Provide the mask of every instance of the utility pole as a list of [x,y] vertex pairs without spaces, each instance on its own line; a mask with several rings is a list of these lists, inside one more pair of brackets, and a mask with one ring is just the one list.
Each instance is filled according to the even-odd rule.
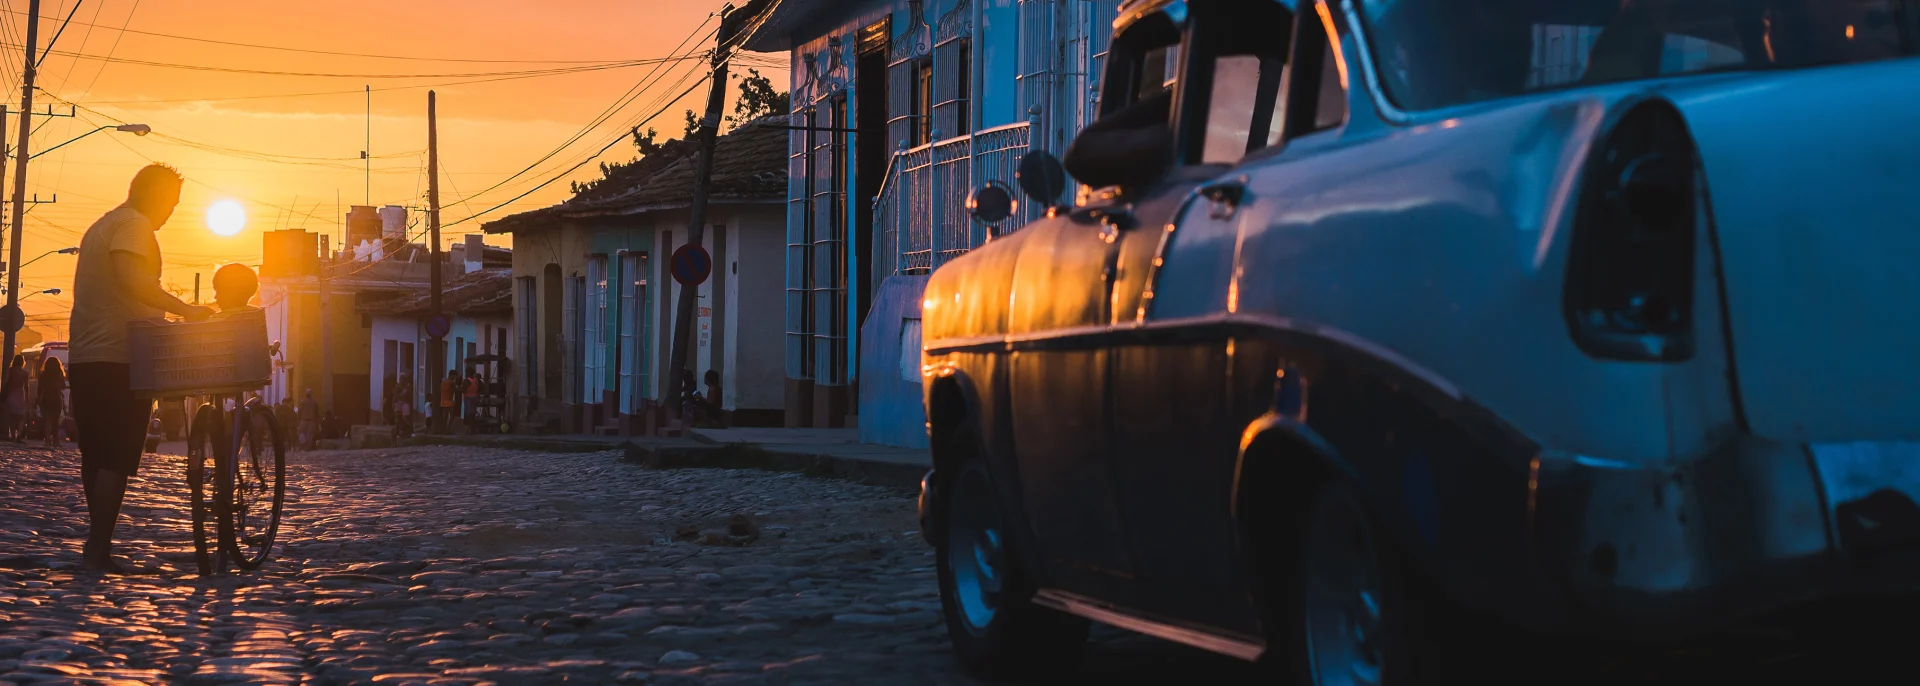
[[[4,161],[11,152],[7,145],[6,121],[9,111],[6,105],[0,103],[0,163]],[[6,226],[7,216],[6,212],[7,202],[0,200],[0,226]],[[17,268],[11,263],[0,264],[9,273]],[[4,181],[4,169],[0,169],[0,181]],[[22,118],[31,119],[30,114],[21,114]],[[0,197],[4,197],[4,192],[0,190]],[[0,184],[0,189],[4,188],[4,184]],[[0,241],[0,245],[4,245],[5,241]]]
[[[34,87],[37,71],[36,58],[40,0],[31,0],[27,21],[27,36],[25,45],[21,113],[15,163],[14,186],[12,190],[12,223],[8,238],[7,283],[7,297],[6,312],[9,319],[19,314],[20,269],[25,202],[29,140]],[[24,316],[19,316],[17,321],[4,321],[4,360],[11,360],[16,352],[18,324],[24,324]]]
[[[731,42],[741,28],[730,3],[721,10],[721,24],[711,58],[713,71],[709,97],[704,118],[700,122],[695,183],[689,211],[689,226],[686,236],[688,245],[703,245],[705,223],[709,200],[715,141],[723,113],[728,77],[728,60]],[[689,350],[689,339],[698,287],[682,285],[677,302],[668,378],[668,391],[673,399],[669,409],[677,415],[681,412],[682,404],[678,395],[684,381]]]
[[329,236],[321,235],[320,240],[321,261],[317,276],[320,306],[318,331],[321,342],[321,363],[322,407],[330,411],[333,407],[333,388],[334,384],[332,354],[332,339],[330,334],[331,306],[330,267],[333,261]]
[[[438,179],[436,92],[429,90],[428,97],[429,146],[428,151],[428,224],[430,255],[429,273],[430,277],[430,366],[434,375],[433,384],[439,384],[445,375],[446,354],[444,336],[446,332],[435,328],[444,316],[442,308],[442,292],[443,288]],[[450,420],[443,420],[443,427],[451,428]],[[435,413],[440,412],[436,402]]]
[[361,154],[366,165],[365,182],[365,196],[364,205],[371,206],[371,120],[371,94],[370,85],[366,85],[366,147]]

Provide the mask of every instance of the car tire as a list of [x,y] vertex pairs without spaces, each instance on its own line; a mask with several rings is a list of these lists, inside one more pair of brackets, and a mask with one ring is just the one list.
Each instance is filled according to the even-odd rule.
[[936,491],[936,511],[940,520],[936,546],[937,570],[945,622],[958,659],[972,676],[993,681],[1025,681],[1068,673],[1080,666],[1090,622],[1031,603],[1036,586],[1008,528],[1006,513],[984,460],[974,451],[971,431],[954,438],[964,460]]
[[1290,662],[1298,683],[1313,686],[1397,686],[1422,682],[1423,648],[1417,627],[1422,626],[1398,549],[1351,486],[1344,482],[1330,481],[1322,486],[1299,520],[1299,549],[1288,611],[1282,615],[1285,629],[1277,639],[1289,642],[1294,650]]

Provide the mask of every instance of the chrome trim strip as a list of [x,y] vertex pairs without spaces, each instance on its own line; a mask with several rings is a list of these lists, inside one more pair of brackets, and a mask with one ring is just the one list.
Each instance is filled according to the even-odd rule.
[[1413,117],[1411,113],[1401,109],[1390,101],[1381,84],[1370,43],[1366,35],[1367,28],[1362,21],[1355,6],[1356,0],[1339,0],[1349,28],[1349,34],[1353,37],[1367,87],[1370,95],[1382,118],[1392,123],[1404,125],[1413,123]]
[[[1183,199],[1167,222],[1156,248],[1154,258],[1150,264],[1143,288],[1140,302],[1132,320],[1124,323],[1130,328],[1139,328],[1145,325],[1155,294],[1155,289],[1171,239],[1177,230],[1181,218],[1191,209],[1191,205],[1201,196],[1201,190],[1214,181],[1209,180],[1194,187]],[[1122,322],[1116,319],[1115,325],[1120,326]],[[1109,298],[1113,297],[1117,292],[1110,292]]]
[[935,357],[958,352],[979,351],[1007,352],[1036,343],[1074,338],[1123,335],[1145,332],[1235,324],[1295,333],[1325,339],[1364,353],[1418,379],[1453,400],[1464,399],[1464,392],[1440,374],[1389,348],[1353,333],[1331,326],[1271,315],[1252,313],[1222,313],[1190,317],[1144,321],[1130,324],[1078,326],[1016,335],[993,335],[940,339],[923,344],[923,354]]
[[1131,631],[1252,662],[1256,661],[1267,651],[1264,644],[1212,633],[1204,630],[1173,625],[1145,618],[1118,607],[1064,591],[1052,589],[1040,589],[1032,601],[1038,605]]

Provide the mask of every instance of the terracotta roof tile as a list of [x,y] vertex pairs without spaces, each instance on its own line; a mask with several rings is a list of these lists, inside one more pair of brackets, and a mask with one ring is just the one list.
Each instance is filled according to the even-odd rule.
[[[683,206],[691,202],[697,159],[693,145],[677,140],[668,142],[668,149],[621,170],[607,182],[625,182],[625,186],[607,184],[558,205],[508,216],[482,225],[486,233],[506,233],[547,228],[559,219],[629,213]],[[787,197],[789,131],[784,126],[787,116],[775,115],[749,122],[716,139],[710,197],[714,201],[779,202]]]

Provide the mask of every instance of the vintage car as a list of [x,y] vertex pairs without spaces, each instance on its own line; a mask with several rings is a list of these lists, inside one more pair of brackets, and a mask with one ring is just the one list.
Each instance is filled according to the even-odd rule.
[[[1920,213],[1920,3],[1898,0],[1143,0],[1123,5],[1100,91],[1100,116],[1058,160],[1038,152],[1023,163],[1019,186],[1047,215],[934,271],[923,299],[924,391],[934,462],[920,502],[957,654],[977,674],[1007,678],[1072,662],[1092,620],[1290,670],[1312,684],[1409,683],[1449,636],[1493,626],[1520,634],[1678,641],[1848,592],[1905,595],[1920,585]],[[1004,221],[1014,198],[1006,187],[984,186],[970,202],[980,222]],[[1064,168],[1084,189],[1063,207]]]

